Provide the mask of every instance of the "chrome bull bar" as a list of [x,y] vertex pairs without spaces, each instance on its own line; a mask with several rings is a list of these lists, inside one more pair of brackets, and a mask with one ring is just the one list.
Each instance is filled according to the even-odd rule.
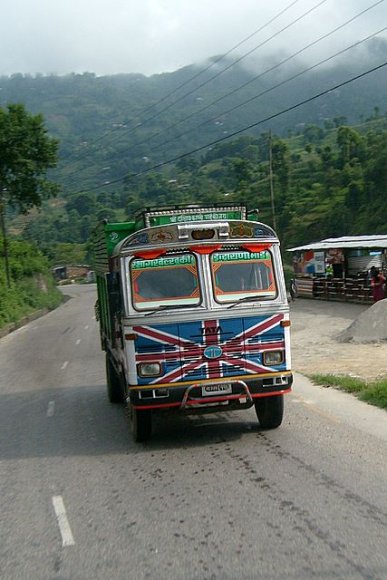
[[[238,385],[243,388],[243,392],[224,395],[214,395],[203,397],[190,397],[190,392],[196,388],[201,388],[204,384],[193,384],[186,388],[180,407],[180,410],[184,410],[188,407],[200,408],[201,407],[214,406],[223,402],[230,401],[237,401],[244,398],[247,400],[241,404],[248,404],[249,406],[253,405],[253,400],[248,385],[243,381],[239,380],[229,381],[234,385]],[[220,383],[212,383],[215,385]]]

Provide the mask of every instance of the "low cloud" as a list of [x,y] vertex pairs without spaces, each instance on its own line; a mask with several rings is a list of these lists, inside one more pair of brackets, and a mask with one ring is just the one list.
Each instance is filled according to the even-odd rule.
[[[329,0],[308,15],[302,15],[318,1],[296,2],[268,27],[263,25],[292,3],[276,0],[269,2],[246,0],[237,4],[227,0],[197,0],[193,2],[178,0],[69,0],[60,3],[49,0],[7,0],[8,6],[3,7],[0,28],[1,43],[0,60],[0,74],[26,73],[63,74],[88,71],[101,75],[121,73],[142,73],[147,75],[175,70],[186,65],[202,61],[214,55],[225,53],[260,28],[265,28],[241,45],[233,55],[242,55],[264,42],[250,57],[257,60],[273,53],[291,53],[353,16],[371,4],[361,0]],[[387,18],[387,7],[381,4],[338,33],[327,42],[304,56],[307,60],[330,52],[376,31]],[[299,22],[284,30],[293,21],[298,18]]]

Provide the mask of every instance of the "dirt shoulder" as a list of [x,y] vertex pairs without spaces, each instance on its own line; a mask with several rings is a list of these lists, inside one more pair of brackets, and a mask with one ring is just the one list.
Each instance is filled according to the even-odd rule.
[[293,370],[307,375],[315,373],[345,374],[359,377],[368,380],[387,378],[387,341],[368,344],[341,343],[336,340],[337,336],[371,306],[345,303],[298,299],[290,304]]

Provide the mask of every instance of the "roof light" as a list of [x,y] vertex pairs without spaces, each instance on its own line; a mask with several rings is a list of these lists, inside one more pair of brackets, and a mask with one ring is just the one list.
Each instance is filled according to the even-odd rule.
[[213,229],[202,229],[198,230],[193,230],[191,233],[192,239],[197,240],[203,240],[212,239],[215,235],[215,230]]

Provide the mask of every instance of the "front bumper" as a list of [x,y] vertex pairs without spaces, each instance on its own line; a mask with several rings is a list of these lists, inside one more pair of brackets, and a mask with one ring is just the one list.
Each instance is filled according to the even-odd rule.
[[[149,387],[129,386],[128,402],[136,409],[170,409],[174,408],[184,412],[207,412],[219,409],[228,410],[235,408],[247,408],[253,406],[255,398],[284,394],[290,392],[293,381],[292,372],[283,373],[276,373],[259,378],[250,379],[246,376],[224,380],[204,381],[193,383],[162,386],[160,385]],[[221,395],[202,396],[202,386],[213,385],[231,384],[231,392],[226,395]]]

